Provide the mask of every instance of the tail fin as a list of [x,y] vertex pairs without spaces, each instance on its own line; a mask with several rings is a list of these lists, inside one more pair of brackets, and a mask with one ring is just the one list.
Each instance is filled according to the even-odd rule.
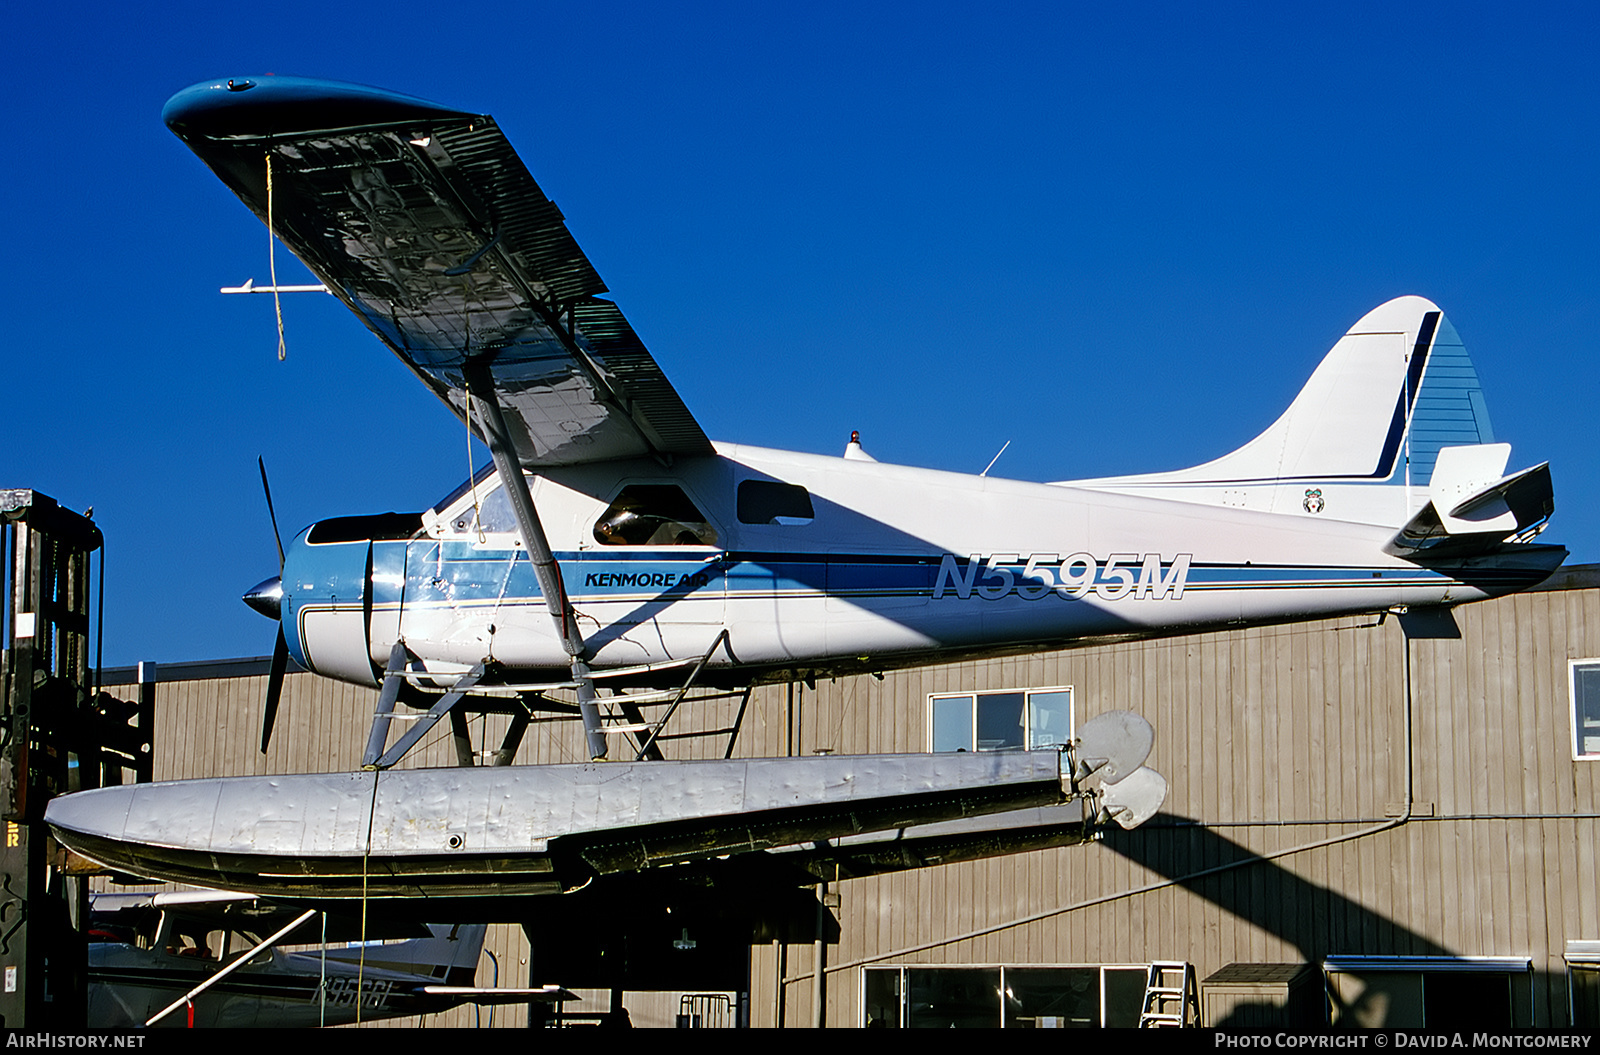
[[1209,483],[1242,483],[1345,480],[1405,482],[1406,425],[1410,424],[1411,485],[1426,486],[1439,449],[1446,445],[1493,443],[1493,434],[1479,380],[1457,333],[1436,305],[1422,297],[1408,296],[1387,302],[1361,318],[1329,352],[1286,412],[1259,436],[1228,455],[1189,469],[1144,478]]
[[365,948],[329,949],[327,958],[353,962],[359,958],[366,966],[431,977],[437,981],[456,986],[472,986],[487,930],[483,924],[457,925],[426,924],[430,937],[380,943]]
[[[1479,511],[1472,526],[1480,539],[1510,524],[1495,541],[1529,528],[1531,511],[1552,509],[1548,472],[1536,468],[1501,478],[1510,446],[1495,443],[1482,386],[1458,334],[1434,303],[1416,295],[1385,302],[1359,320],[1332,348],[1284,414],[1256,438],[1221,458],[1183,470],[1082,482],[1097,489],[1394,526],[1408,525],[1395,540],[1399,546],[1407,529],[1436,540],[1464,515],[1448,513],[1425,525],[1409,524],[1429,503],[1436,466],[1446,471],[1440,502],[1455,511],[1471,505]],[[1484,516],[1497,486],[1514,497],[1515,517]],[[1547,493],[1535,494],[1542,479]]]

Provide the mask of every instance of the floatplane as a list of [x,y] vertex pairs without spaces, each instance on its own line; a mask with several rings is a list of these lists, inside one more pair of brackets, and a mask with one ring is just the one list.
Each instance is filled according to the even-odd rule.
[[467,1003],[504,1004],[574,1000],[574,994],[556,985],[519,989],[478,986],[477,973],[487,928],[482,924],[442,925],[418,923],[367,930],[358,919],[297,911],[246,894],[191,890],[150,893],[94,894],[88,927],[88,1025],[96,1029],[146,1026],[260,1028],[327,1026],[436,1013]]
[[[1098,817],[1136,823],[1159,806],[1166,785],[1142,763],[1150,738],[1141,718],[1112,711],[1097,728],[1039,733],[1020,753],[661,762],[658,733],[687,692],[866,672],[982,656],[1373,612],[1437,610],[1526,588],[1550,575],[1567,551],[1535,542],[1554,508],[1548,464],[1508,471],[1510,445],[1495,440],[1478,376],[1457,332],[1433,302],[1407,295],[1370,310],[1337,342],[1280,419],[1238,450],[1190,469],[1042,484],[876,462],[853,436],[840,458],[713,442],[705,435],[492,118],[377,89],[287,77],[254,77],[194,85],[167,103],[165,123],[486,446],[493,461],[427,511],[323,519],[280,548],[280,570],[245,598],[278,623],[262,738],[265,749],[289,657],[315,673],[381,690],[360,773],[120,787],[57,800],[48,816],[65,844],[92,858],[138,874],[295,896],[456,896],[484,888],[550,894],[605,874],[849,836],[955,823],[980,815],[1080,802],[1084,834]],[[497,763],[511,762],[528,713],[560,706],[582,719],[590,765],[390,770],[436,721],[474,707],[514,713]],[[427,711],[391,745],[390,723],[401,704]],[[635,761],[603,761],[626,735]]]

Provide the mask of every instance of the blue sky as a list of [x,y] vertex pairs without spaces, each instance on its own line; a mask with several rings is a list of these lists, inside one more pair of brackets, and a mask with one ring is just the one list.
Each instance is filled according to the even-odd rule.
[[285,534],[325,516],[425,507],[465,477],[468,455],[461,426],[333,299],[305,294],[286,302],[289,360],[277,362],[270,299],[219,296],[217,287],[267,275],[265,230],[159,122],[166,98],[201,79],[277,72],[370,83],[496,117],[702,425],[716,439],[836,453],[854,428],[879,459],[976,472],[1009,440],[993,474],[1044,480],[1174,468],[1228,452],[1273,421],[1347,326],[1384,299],[1415,292],[1439,302],[1462,335],[1483,379],[1498,438],[1513,443],[1512,467],[1551,461],[1559,509],[1546,539],[1567,544],[1575,561],[1600,561],[1600,450],[1593,425],[1600,311],[1600,97],[1592,60],[1600,14],[1593,4],[1248,5],[843,5],[475,4],[453,18],[438,4],[174,4],[158,11],[30,4],[6,17],[16,46],[0,73],[13,135],[0,163],[9,232],[0,275],[8,417],[0,486],[31,486],[94,516],[108,537],[105,660],[110,664],[267,654],[274,630],[237,597],[276,567],[254,459],[265,456]]

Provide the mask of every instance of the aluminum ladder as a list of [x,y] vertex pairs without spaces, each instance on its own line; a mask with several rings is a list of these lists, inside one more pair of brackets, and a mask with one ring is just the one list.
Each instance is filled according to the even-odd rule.
[[1198,1026],[1200,1016],[1193,965],[1185,961],[1154,961],[1149,964],[1146,989],[1139,1022],[1139,1028],[1176,1027]]

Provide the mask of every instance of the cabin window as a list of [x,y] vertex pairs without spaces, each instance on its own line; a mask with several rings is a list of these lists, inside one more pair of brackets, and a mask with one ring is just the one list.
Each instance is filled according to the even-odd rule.
[[1069,743],[1073,734],[1073,691],[1071,687],[933,695],[929,697],[930,750],[934,752],[981,751],[1028,748],[1039,749]]
[[675,485],[637,484],[626,486],[602,515],[594,527],[593,536],[600,544],[610,546],[639,545],[668,546],[672,545],[713,546],[717,544],[717,532],[683,491]]
[[1569,664],[1569,683],[1573,728],[1573,750],[1575,759],[1600,759],[1600,659],[1573,660]]
[[1065,965],[1061,966],[949,966],[867,967],[863,973],[863,1026],[875,1028],[1058,1028],[1137,1027],[1146,990],[1146,965]]
[[804,487],[777,481],[752,479],[740,482],[737,492],[737,518],[741,523],[756,525],[791,525],[812,521],[815,516],[810,494]]

